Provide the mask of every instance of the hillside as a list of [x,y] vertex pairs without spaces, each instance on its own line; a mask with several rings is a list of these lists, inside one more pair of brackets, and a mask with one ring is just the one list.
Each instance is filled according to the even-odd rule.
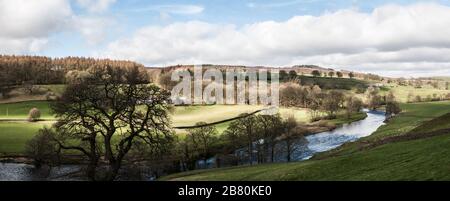
[[[337,70],[330,68],[323,67],[314,65],[296,65],[291,67],[275,66],[253,66],[231,65],[223,65],[203,64],[202,67],[205,68],[215,68],[220,70],[225,71],[229,69],[233,69],[248,70],[246,69],[267,70],[276,69],[280,71],[290,72],[291,71],[295,71],[299,75],[311,75],[314,70],[316,70],[324,74],[328,74],[330,72],[341,72],[344,77],[348,78],[350,73],[354,74],[355,78],[362,79],[367,78],[368,74],[357,72],[350,71],[346,70]],[[194,65],[174,65],[176,66],[156,67],[147,67],[148,72],[151,74],[156,75],[163,73],[171,72],[175,70],[193,70]]]

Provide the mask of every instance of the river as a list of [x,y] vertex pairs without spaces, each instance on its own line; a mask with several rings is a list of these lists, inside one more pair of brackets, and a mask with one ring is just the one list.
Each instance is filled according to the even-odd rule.
[[315,153],[327,151],[338,147],[347,142],[351,142],[355,141],[360,138],[368,136],[375,132],[378,128],[384,124],[385,118],[385,113],[377,111],[367,111],[367,116],[364,120],[358,121],[348,124],[343,125],[343,126],[328,132],[324,132],[312,135],[306,136],[308,153],[302,155],[302,159],[307,159],[313,156]]

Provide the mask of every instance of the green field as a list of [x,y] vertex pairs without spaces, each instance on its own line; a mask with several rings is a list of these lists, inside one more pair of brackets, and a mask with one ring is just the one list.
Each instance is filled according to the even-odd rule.
[[29,111],[33,108],[37,108],[40,110],[42,119],[53,119],[53,115],[52,117],[49,106],[49,102],[45,101],[25,101],[27,102],[12,103],[0,104],[0,119],[27,119]]
[[400,104],[403,111],[398,117],[391,120],[388,124],[381,127],[372,135],[365,139],[374,140],[388,136],[401,135],[405,134],[413,129],[418,126],[425,122],[448,113],[450,113],[450,101],[444,101],[440,102],[426,102],[422,103]]
[[247,105],[209,105],[207,106],[177,106],[172,116],[173,126],[192,126],[196,124],[194,123],[201,122],[211,123],[215,122],[236,117],[240,114],[245,113],[250,113],[264,108],[263,106]]
[[439,96],[443,95],[447,95],[450,91],[450,90],[440,89],[436,89],[429,85],[423,85],[422,88],[416,88],[412,86],[389,85],[388,87],[393,93],[396,97],[398,101],[406,103],[408,100],[408,95],[411,94],[415,97],[416,96],[421,96],[422,99],[424,99],[428,96],[433,96],[433,94],[435,94]]
[[45,125],[50,126],[52,122],[39,122],[35,123],[21,122],[0,122],[0,154],[10,154],[23,153],[25,146],[26,142],[34,136],[41,127],[42,129]]
[[315,159],[301,162],[238,167],[186,172],[167,176],[162,180],[450,180],[450,158],[448,154],[450,150],[450,133],[445,133],[441,136],[386,144],[369,149],[359,149],[359,145],[364,141],[374,142],[389,136],[400,135],[406,135],[415,128],[421,126],[421,130],[432,130],[435,123],[449,121],[449,118],[441,118],[430,123],[429,121],[450,112],[450,102],[435,102],[431,103],[403,104],[404,113],[398,116],[373,134],[354,143],[350,143],[339,149],[324,153],[319,156],[320,160]]

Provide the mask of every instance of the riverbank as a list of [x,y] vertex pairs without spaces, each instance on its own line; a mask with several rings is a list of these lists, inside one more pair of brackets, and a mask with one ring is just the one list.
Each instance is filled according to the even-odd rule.
[[343,114],[339,115],[336,119],[326,120],[322,120],[311,123],[304,125],[303,125],[305,130],[307,130],[307,134],[304,136],[312,135],[323,132],[331,131],[338,128],[351,123],[363,120],[368,117],[366,112],[358,112],[360,113],[352,114],[349,118]]

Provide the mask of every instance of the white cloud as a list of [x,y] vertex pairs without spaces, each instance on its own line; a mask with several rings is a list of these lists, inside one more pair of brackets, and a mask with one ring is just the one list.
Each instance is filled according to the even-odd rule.
[[[266,21],[237,27],[233,25],[215,24],[194,21],[181,23],[176,23],[165,26],[149,26],[136,31],[133,36],[112,42],[109,47],[102,55],[116,58],[133,59],[151,65],[168,65],[184,63],[213,63],[259,65],[274,65],[317,64],[361,71],[377,71],[383,67],[383,75],[404,75],[413,74],[426,69],[433,73],[438,74],[443,70],[448,73],[450,66],[450,25],[450,7],[434,4],[426,4],[420,3],[407,6],[388,5],[377,8],[370,13],[366,13],[351,9],[325,13],[319,16],[296,16],[284,22]],[[408,71],[400,73],[402,69]]]
[[103,17],[93,17],[79,16],[75,16],[74,15],[72,24],[73,28],[83,36],[88,44],[92,46],[97,45],[105,41],[107,37],[108,33],[107,32],[109,29],[114,23],[114,21],[109,18]]
[[63,29],[67,24],[67,20],[72,14],[69,2],[64,0],[57,1],[53,0],[17,0],[13,1],[5,0],[0,0],[0,25],[1,29],[0,34],[0,53],[10,53],[33,52],[37,52],[43,48],[48,41],[47,37],[52,33]]
[[247,4],[247,7],[252,8],[279,8],[284,7],[291,6],[299,4],[313,3],[321,0],[292,0],[290,1],[280,1],[272,3],[257,3],[251,2]]
[[109,26],[113,23],[111,19],[105,17],[93,16],[89,15],[83,16],[76,15],[72,9],[69,0],[17,0],[13,1],[7,0],[0,0],[0,54],[27,54],[31,53],[36,54],[45,49],[51,41],[51,37],[57,33],[66,32],[76,32],[80,34],[85,38],[87,43],[91,45],[97,45],[105,40]]
[[178,4],[174,5],[158,5],[142,8],[132,10],[136,12],[154,11],[159,12],[166,15],[173,14],[187,15],[198,14],[203,12],[204,8],[203,6],[195,5],[189,5]]
[[116,0],[77,0],[77,2],[81,7],[86,9],[90,12],[98,13],[99,12],[103,12],[107,10],[110,6],[116,2]]

